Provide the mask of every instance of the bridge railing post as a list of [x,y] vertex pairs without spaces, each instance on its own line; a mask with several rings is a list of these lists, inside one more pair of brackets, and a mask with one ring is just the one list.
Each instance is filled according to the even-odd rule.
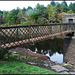
[[69,31],[69,24],[67,23],[65,24],[66,30],[64,31]]
[[50,36],[52,33],[52,27],[53,26],[49,25],[50,31]]
[[16,29],[16,33],[17,37],[16,35],[17,39],[18,40],[19,40],[18,29],[17,27]]
[[29,39],[28,40],[30,44],[30,24],[28,28],[29,35]]

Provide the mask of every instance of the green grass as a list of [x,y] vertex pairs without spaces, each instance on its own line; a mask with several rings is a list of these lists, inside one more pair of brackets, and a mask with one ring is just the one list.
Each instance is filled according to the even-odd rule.
[[60,74],[53,71],[42,68],[32,65],[25,64],[24,62],[16,61],[0,61],[0,74]]
[[69,66],[62,66],[68,69],[72,67]]

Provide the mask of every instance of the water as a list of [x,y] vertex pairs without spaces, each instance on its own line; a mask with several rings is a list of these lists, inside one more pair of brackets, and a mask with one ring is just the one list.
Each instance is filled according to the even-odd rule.
[[55,39],[51,39],[43,41],[38,42],[33,45],[27,46],[29,47],[21,46],[22,47],[29,48],[31,50],[36,53],[37,53],[43,54],[50,57],[50,60],[55,61],[59,63],[63,63],[63,39],[61,38],[53,38]]

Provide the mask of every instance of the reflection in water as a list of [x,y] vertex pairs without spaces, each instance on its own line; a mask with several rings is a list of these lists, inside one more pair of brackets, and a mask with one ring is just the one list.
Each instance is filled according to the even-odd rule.
[[62,63],[63,61],[63,54],[60,54],[57,52],[51,56],[50,59],[53,61],[57,61],[58,63]]
[[63,39],[59,38],[53,38],[55,39],[51,39],[43,41],[41,41],[34,44],[36,45],[31,45],[27,47],[23,46],[20,47],[23,47],[28,48],[35,52],[35,53],[39,53],[49,56],[52,61],[56,61],[60,63],[64,62],[63,61]]

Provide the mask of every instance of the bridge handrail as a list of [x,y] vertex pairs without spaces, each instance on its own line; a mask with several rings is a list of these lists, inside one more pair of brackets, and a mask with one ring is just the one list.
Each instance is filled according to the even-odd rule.
[[[50,26],[63,25],[69,25],[69,23],[64,23],[66,24],[63,23],[59,23],[61,24],[47,24],[37,25],[27,25],[23,26],[25,25],[17,26],[12,26],[0,27],[0,29],[5,29],[16,28],[25,27],[29,27],[30,26],[30,27],[43,26]],[[74,25],[75,25],[75,23],[71,24]]]

